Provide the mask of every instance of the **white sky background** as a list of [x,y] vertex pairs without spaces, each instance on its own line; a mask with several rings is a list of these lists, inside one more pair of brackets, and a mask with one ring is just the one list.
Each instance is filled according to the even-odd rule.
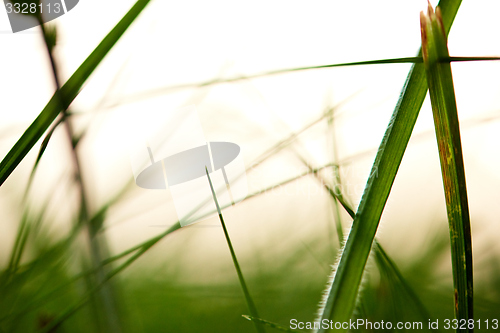
[[[345,179],[352,202],[357,204],[377,149],[410,65],[382,65],[313,70],[215,86],[201,90],[181,90],[144,99],[133,99],[138,94],[164,87],[279,69],[368,60],[414,56],[420,45],[419,11],[426,8],[427,1],[264,1],[241,2],[229,1],[166,1],[154,0],[94,73],[73,105],[71,110],[88,114],[79,118],[79,128],[91,124],[82,154],[93,208],[105,201],[132,174],[124,142],[132,114],[146,108],[173,109],[193,103],[197,104],[207,139],[232,141],[242,145],[245,163],[249,163],[265,149],[320,116],[326,107],[347,101],[339,108],[336,123],[340,160],[351,161],[345,170]],[[499,149],[500,65],[494,62],[452,64],[462,133],[475,245],[478,251],[491,245],[498,228]],[[398,175],[378,234],[392,250],[414,245],[409,236],[445,221],[444,199],[430,107],[426,100]],[[5,10],[0,11],[0,157],[4,156],[46,104],[54,91],[49,66],[37,28],[11,35]],[[62,75],[67,79],[107,33],[135,2],[130,0],[113,1],[81,0],[77,7],[56,21],[60,38],[57,53]],[[450,54],[457,56],[478,56],[499,55],[500,1],[463,1],[449,39]],[[147,226],[176,219],[168,193],[148,193],[136,191],[139,198],[115,213],[118,225],[110,235],[116,248],[126,247],[163,230]],[[39,143],[0,189],[1,249],[10,248],[22,204],[21,198]],[[65,211],[58,200],[69,201],[63,190],[52,192],[62,172],[70,172],[64,133],[60,130],[51,143],[37,175],[33,197],[35,201],[55,192],[57,210]],[[301,229],[311,210],[329,208],[328,199],[314,192],[321,200],[303,199],[299,194],[278,196],[281,201],[275,204],[276,197],[258,199],[276,220],[284,220],[289,206],[296,221],[286,227],[297,226],[296,232],[287,231],[297,239]],[[292,176],[303,170],[292,154],[283,153],[249,176],[250,193]],[[306,152],[308,158],[316,167],[331,160],[323,125],[317,126],[305,134],[296,149]],[[246,204],[234,217],[250,223],[238,223],[245,234],[263,214],[255,204]],[[284,225],[280,221],[260,224],[271,234]],[[125,218],[131,211],[146,212],[141,219]],[[369,154],[349,159],[369,149]],[[255,241],[265,243],[271,235]],[[212,235],[219,230],[203,231]],[[63,213],[53,213],[62,220]],[[243,237],[235,230],[235,237]]]

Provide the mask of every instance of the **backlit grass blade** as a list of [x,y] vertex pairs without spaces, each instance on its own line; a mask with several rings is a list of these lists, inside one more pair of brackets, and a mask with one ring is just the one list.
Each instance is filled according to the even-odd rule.
[[[225,224],[217,198],[210,177],[209,173],[207,168],[205,167],[207,176],[212,194],[213,198],[224,233],[231,255],[235,269],[236,269],[239,281],[241,286],[250,312],[255,319],[261,317],[258,314],[257,309],[252,299],[248,289],[242,272],[240,267]],[[258,333],[265,333],[265,330],[261,322],[257,321],[253,321],[253,322]]]
[[427,320],[432,319],[432,316],[427,309],[413,289],[406,280],[403,276],[396,264],[390,257],[383,248],[379,242],[375,240],[373,249],[375,256],[376,263],[380,270],[385,272],[390,278],[394,288],[400,287],[402,289],[397,289],[397,291],[404,291],[413,302],[416,308],[418,313],[423,321]]
[[36,159],[29,178],[28,181],[25,191],[25,196],[24,194],[25,200],[31,187],[31,186],[34,179],[35,173],[43,155],[53,134],[54,134],[56,128],[61,124],[65,117],[61,117],[58,121],[55,122],[51,128],[47,133],[42,142]]
[[[336,322],[342,322],[349,321],[352,316],[364,270],[381,216],[418,115],[427,91],[427,86],[423,64],[414,64],[411,69],[399,100],[381,143],[378,151],[349,235],[344,248],[331,286],[327,292],[319,320],[332,320]],[[461,2],[460,0],[440,0],[446,32],[448,32],[455,17]],[[325,330],[321,328],[317,332],[324,332]]]
[[[421,18],[422,46],[424,63],[431,101],[442,174],[449,226],[454,287],[455,318],[461,320],[473,319],[473,271],[471,233],[466,186],[458,117],[451,68],[450,64],[438,60],[448,56],[447,39],[444,31],[439,6],[435,14],[429,3],[427,16],[422,11]],[[472,331],[467,325],[466,331]]]
[[[385,64],[410,63],[424,63],[422,58],[420,55],[416,57],[410,57],[382,59],[344,63],[329,64],[323,65],[302,67],[290,68],[269,71],[247,76],[237,76],[229,78],[212,80],[196,83],[191,83],[171,86],[163,87],[144,92],[139,93],[126,98],[121,98],[121,100],[114,103],[110,103],[110,105],[114,106],[130,102],[134,102],[140,100],[162,95],[178,89],[188,89],[205,87],[218,84],[234,82],[282,74],[309,70],[342,67]],[[440,60],[444,62],[467,61],[483,61],[500,60],[500,57],[451,57]]]
[[[381,271],[386,271],[388,275],[393,276],[393,279],[409,297],[416,307],[419,313],[423,319],[427,319],[431,318],[427,310],[418,296],[410,285],[403,276],[396,264],[383,248],[375,237],[373,249],[377,265]],[[329,193],[332,198],[336,202],[342,203],[342,205],[346,212],[354,219],[355,215],[353,210],[345,200],[340,190],[333,190],[320,176],[318,173],[313,170],[310,166],[306,165],[310,168],[311,174],[314,175]],[[341,245],[343,242],[343,234],[339,235]],[[338,184],[339,189],[342,187],[340,181]],[[336,181],[339,181],[338,177]],[[333,167],[338,170],[338,168]]]
[[[135,4],[113,29],[108,34],[62,87],[60,92],[64,95],[64,100],[68,105],[64,105],[64,109],[75,99],[83,85],[109,51],[121,37],[135,20],[149,2],[149,0],[138,0]],[[55,93],[46,106],[5,157],[0,164],[0,187],[56,118],[62,110],[56,93]]]

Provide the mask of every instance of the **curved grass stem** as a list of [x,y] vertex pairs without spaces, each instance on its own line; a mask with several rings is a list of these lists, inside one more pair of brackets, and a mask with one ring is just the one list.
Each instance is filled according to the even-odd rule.
[[[217,210],[227,243],[231,254],[234,266],[237,272],[238,278],[246,300],[249,310],[251,314],[254,318],[260,318],[255,305],[252,299],[248,289],[245,281],[233,247],[226,227],[224,221],[221,211],[210,177],[209,173],[207,168],[205,168],[210,187]],[[265,329],[259,321],[253,321],[257,332],[261,333],[265,333]]]

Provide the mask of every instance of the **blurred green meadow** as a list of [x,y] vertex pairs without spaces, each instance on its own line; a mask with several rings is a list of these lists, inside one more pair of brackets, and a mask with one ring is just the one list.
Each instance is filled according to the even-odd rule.
[[[175,249],[159,244],[141,257],[139,261],[111,281],[121,328],[125,332],[253,332],[254,328],[251,322],[241,317],[248,311],[229,256],[210,256],[210,251],[196,263],[190,265],[185,256],[176,254]],[[84,277],[76,280],[79,270],[74,261],[79,259],[77,246],[68,247],[49,238],[40,237],[41,232],[28,238],[27,257],[33,257],[20,267],[11,281],[2,280],[2,332],[38,332],[47,323],[57,318],[85,297],[88,285]],[[325,287],[325,278],[329,273],[332,253],[325,237],[315,236],[308,239],[309,245],[297,241],[288,253],[268,253],[260,251],[239,258],[255,303],[264,318],[288,328],[292,319],[305,322],[313,321],[319,298]],[[434,235],[419,255],[407,260],[398,262],[402,274],[415,291],[433,320],[453,318],[453,290],[450,271],[441,268],[449,259],[449,243],[445,229]],[[386,266],[374,264],[373,260],[369,265],[369,276],[364,283],[354,318],[363,318],[370,321],[423,322],[425,326],[429,318],[422,315],[421,310],[398,280]],[[498,255],[483,259],[485,268],[476,276],[475,319],[491,319],[498,317],[499,275]],[[101,305],[90,301],[69,317],[54,332],[93,332],[106,331],[106,319]],[[189,236],[182,235],[183,229],[170,236],[178,247],[189,242]],[[196,265],[209,266],[199,270]],[[276,331],[270,327],[266,331]]]

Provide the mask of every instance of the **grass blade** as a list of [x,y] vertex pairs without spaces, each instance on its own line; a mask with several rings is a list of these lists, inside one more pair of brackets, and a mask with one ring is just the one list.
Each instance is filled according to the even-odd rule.
[[[401,95],[380,146],[377,154],[350,232],[331,286],[327,292],[319,320],[327,319],[337,322],[348,321],[352,316],[365,266],[368,259],[382,213],[418,115],[427,91],[427,86],[423,64],[414,64],[411,69]],[[443,10],[443,17],[447,33],[450,28],[461,2],[460,0],[441,0],[440,4]],[[325,332],[321,327],[317,332]]]
[[402,289],[407,293],[409,297],[414,303],[420,316],[423,321],[427,320],[432,319],[432,316],[427,309],[413,289],[406,280],[403,276],[396,264],[389,256],[385,251],[379,242],[375,239],[374,248],[374,252],[376,261],[378,266],[381,271],[384,270],[391,275],[391,279],[394,284],[400,285]]
[[[396,264],[383,248],[375,237],[373,251],[374,252],[377,265],[381,271],[384,270],[394,277],[394,281],[399,284],[408,295],[411,300],[415,305],[423,320],[431,318],[429,313],[420,299],[413,289],[403,276],[401,272]],[[320,176],[316,171],[306,164],[310,169],[311,174],[315,176],[328,192],[334,201],[341,204],[345,211],[354,219],[355,215],[353,210],[345,200],[340,190],[341,185],[338,177],[337,179],[339,187],[337,191],[331,188]],[[343,234],[339,234],[339,240],[342,245],[343,242]],[[334,169],[338,170],[338,166],[334,167]],[[305,162],[300,156],[298,157],[304,162]]]
[[[258,314],[257,309],[251,297],[247,287],[241,270],[234,250],[226,227],[224,221],[219,204],[209,175],[208,169],[205,166],[207,176],[213,197],[221,223],[224,233],[232,258],[234,266],[237,272],[239,281],[241,286],[250,312],[255,319],[261,317]],[[257,321],[253,321],[253,322],[258,333],[265,333],[265,330],[261,323]]]
[[[448,57],[447,39],[443,28],[439,7],[435,14],[429,3],[427,16],[421,12],[421,23],[423,55],[431,102],[440,159],[449,225],[454,286],[455,318],[459,320],[466,320],[473,319],[473,271],[471,233],[466,186],[458,117],[451,68],[450,64],[439,62],[439,58]],[[473,331],[467,326],[466,331]]]
[[[62,107],[66,109],[79,93],[83,85],[109,51],[122,36],[142,11],[149,2],[149,0],[138,0],[130,10],[100,43],[62,87],[60,93],[64,96],[63,100],[68,104]],[[8,153],[0,163],[0,186],[1,186],[56,118],[61,111],[60,103],[56,92],[42,111]]]
[[[121,98],[120,100],[109,104],[113,107],[124,103],[133,102],[140,100],[162,95],[174,90],[181,89],[200,88],[218,84],[234,82],[288,73],[318,69],[353,66],[387,64],[408,63],[424,63],[422,58],[420,55],[416,57],[410,57],[383,59],[344,63],[329,64],[323,65],[302,67],[290,68],[269,71],[247,76],[237,76],[229,78],[212,80],[196,83],[191,83],[171,86],[163,87],[144,92],[139,93],[126,98]],[[451,57],[440,60],[444,62],[451,62],[458,61],[462,62],[469,61],[485,61],[500,60],[500,57]]]

